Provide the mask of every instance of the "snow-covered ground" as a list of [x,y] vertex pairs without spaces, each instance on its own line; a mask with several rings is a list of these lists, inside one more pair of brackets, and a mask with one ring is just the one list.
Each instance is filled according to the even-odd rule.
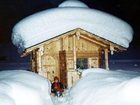
[[47,79],[40,76],[34,73],[26,71],[20,70],[14,70],[9,71],[1,71],[0,74],[0,105],[53,105],[50,95],[50,83]]
[[140,105],[140,98],[139,100],[140,94],[140,73],[131,71],[125,71],[121,70],[115,71],[109,71],[101,69],[95,69],[91,70],[88,70],[84,71],[82,79],[74,86],[70,92],[70,94],[72,98],[72,105]]
[[0,105],[140,105],[140,99],[139,101],[140,93],[140,72],[129,71],[119,70],[114,71],[110,70],[98,69],[88,69],[90,70],[85,70],[82,75],[82,78],[78,81],[76,85],[71,88],[71,89],[66,91],[64,97],[56,97],[50,96],[50,82],[46,79],[34,73],[27,71],[20,70],[2,71],[0,73]]

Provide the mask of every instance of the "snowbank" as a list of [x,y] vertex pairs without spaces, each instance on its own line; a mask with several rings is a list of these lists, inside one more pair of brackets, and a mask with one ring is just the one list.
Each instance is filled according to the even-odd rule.
[[53,96],[51,100],[50,91],[50,83],[44,78],[36,74],[30,72],[24,71],[16,71],[18,70],[10,71],[4,71],[0,72],[0,105],[55,105],[107,105],[140,105],[140,73],[136,72],[128,71],[124,71],[120,70],[116,71],[111,71],[100,69],[92,69],[94,70],[88,69],[90,70],[85,70],[82,75],[82,79],[69,91],[67,92],[65,97],[59,97],[61,98],[54,97]]
[[0,105],[53,105],[50,95],[50,84],[48,80],[34,73],[29,72],[20,70],[13,70],[11,71],[1,71],[0,74]]
[[51,38],[53,38],[66,32],[72,30],[76,28],[81,28],[94,34],[101,37],[111,41],[122,46],[127,48],[132,39],[133,31],[130,25],[120,19],[116,17],[101,11],[95,9],[91,9],[85,4],[79,1],[75,0],[69,0],[60,4],[58,8],[49,9],[32,15],[22,20],[18,23],[17,23],[13,29],[12,38],[13,43],[17,46],[19,50],[23,50],[34,45],[42,42]]
[[87,70],[84,72],[83,73],[82,78],[72,89],[70,93],[72,98],[72,105],[140,105],[140,98],[139,100],[140,94],[140,73],[128,71],[109,71],[101,69],[95,69],[93,70]]

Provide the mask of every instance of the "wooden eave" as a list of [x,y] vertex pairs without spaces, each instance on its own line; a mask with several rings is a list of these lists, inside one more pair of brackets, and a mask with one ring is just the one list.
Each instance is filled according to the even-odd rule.
[[106,39],[98,36],[89,32],[84,30],[80,28],[79,29],[81,33],[81,35],[84,34],[88,35],[86,36],[89,37],[90,40],[93,40],[103,44],[104,46],[105,44],[108,48],[109,50],[111,45],[113,48],[114,46],[114,50],[117,51],[123,51],[128,50],[126,48],[113,42]]
[[124,47],[112,42],[108,40],[103,38],[91,33],[80,28],[75,28],[77,29],[72,30],[60,35],[44,41],[40,43],[25,49],[21,56],[22,57],[26,56],[32,52],[33,51],[39,49],[42,45],[47,44],[48,44],[55,41],[65,37],[69,35],[75,35],[76,33],[77,37],[81,38],[80,37],[93,43],[103,47],[104,48],[110,49],[110,47],[113,47],[114,51],[124,51],[127,49],[125,48]]
[[22,54],[21,57],[28,56],[26,55],[30,54],[30,52],[39,48],[43,45],[46,44],[48,44],[55,41],[65,37],[68,35],[72,35],[76,33],[76,29],[74,29],[74,30],[66,32],[66,33],[59,35],[50,39],[44,41],[33,46],[26,48]]

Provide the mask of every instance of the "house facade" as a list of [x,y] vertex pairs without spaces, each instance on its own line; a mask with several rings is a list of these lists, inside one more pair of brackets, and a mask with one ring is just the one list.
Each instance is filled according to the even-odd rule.
[[126,50],[125,48],[121,46],[102,38],[80,28],[75,29],[68,32],[58,36],[50,39],[38,44],[26,49],[25,50],[22,56],[25,56],[30,55],[31,57],[32,71],[37,73],[47,78],[52,82],[53,82],[54,77],[57,76],[59,77],[61,82],[63,83],[65,87],[70,87],[76,83],[80,78],[80,75],[78,71],[79,69],[82,70],[90,68],[104,68],[109,69],[108,56],[109,52],[113,53],[115,51],[121,51]]

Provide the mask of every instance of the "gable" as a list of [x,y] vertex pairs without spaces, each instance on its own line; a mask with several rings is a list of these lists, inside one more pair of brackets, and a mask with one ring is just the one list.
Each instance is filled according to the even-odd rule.
[[[52,43],[56,43],[56,45],[57,45],[63,42],[65,44],[63,45],[58,47],[57,49],[61,49],[61,47],[67,47],[67,49],[72,49],[73,47],[73,42],[72,38],[74,38],[71,36],[75,35],[76,37],[76,41],[77,39],[76,43],[78,46],[77,50],[79,49],[85,51],[83,50],[87,50],[87,48],[92,49],[93,49],[92,47],[95,47],[95,49],[99,47],[103,48],[104,49],[110,49],[114,51],[123,51],[127,49],[123,47],[112,42],[107,40],[107,39],[102,38],[98,36],[86,31],[80,28],[75,29],[73,30],[58,36],[45,41],[33,46],[26,49],[25,50],[22,56],[25,56],[32,51],[39,48],[44,45],[46,45]],[[88,47],[92,46],[91,48]],[[62,40],[66,40],[64,41]],[[55,44],[54,45],[55,47]]]

